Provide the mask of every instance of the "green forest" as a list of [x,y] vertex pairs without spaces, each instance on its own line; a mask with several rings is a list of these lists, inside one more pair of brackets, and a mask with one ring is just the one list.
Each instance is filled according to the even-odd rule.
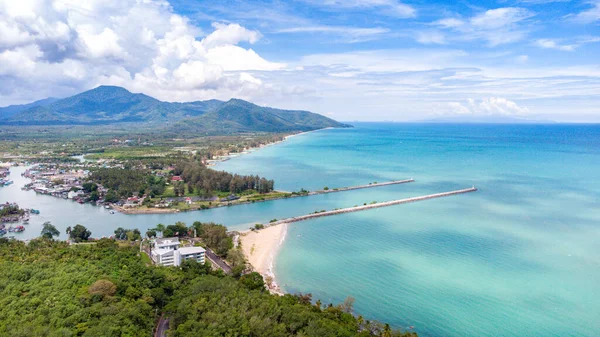
[[188,183],[188,187],[192,186],[197,191],[203,191],[207,192],[216,191],[235,193],[240,193],[247,190],[255,190],[261,193],[267,193],[274,190],[274,181],[256,176],[248,176],[233,174],[223,171],[218,171],[208,168],[201,163],[196,161],[188,161],[184,162],[179,162],[175,167],[174,174],[179,175]]
[[352,315],[352,300],[339,305],[323,305],[318,301],[314,303],[309,295],[271,295],[264,289],[262,277],[255,272],[236,278],[212,271],[209,266],[186,260],[181,268],[152,266],[145,263],[135,245],[103,238],[93,243],[69,245],[65,242],[37,238],[27,243],[0,238],[0,336],[151,336],[160,315],[164,312],[172,319],[168,336],[413,336],[416,334],[394,331],[388,326]]

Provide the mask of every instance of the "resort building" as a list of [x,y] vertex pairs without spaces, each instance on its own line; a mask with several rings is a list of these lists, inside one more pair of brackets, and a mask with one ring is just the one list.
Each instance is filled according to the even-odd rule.
[[152,243],[151,257],[155,264],[166,266],[180,266],[182,262],[188,259],[193,259],[200,263],[205,263],[205,249],[201,247],[180,247],[181,244],[178,238],[174,237],[175,238],[167,238],[155,239]]

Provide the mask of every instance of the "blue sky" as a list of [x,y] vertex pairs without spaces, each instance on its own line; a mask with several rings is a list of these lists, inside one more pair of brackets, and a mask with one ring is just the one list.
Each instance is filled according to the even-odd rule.
[[66,96],[103,84],[114,84],[170,101],[241,98],[263,105],[315,111],[340,120],[385,120],[406,121],[436,118],[489,118],[503,116],[518,118],[600,123],[600,1],[520,0],[435,2],[383,0],[209,1],[176,0],[172,1],[92,0],[85,2],[70,0],[24,0],[9,5],[9,0],[0,0],[0,81],[0,105],[21,103],[50,96]]

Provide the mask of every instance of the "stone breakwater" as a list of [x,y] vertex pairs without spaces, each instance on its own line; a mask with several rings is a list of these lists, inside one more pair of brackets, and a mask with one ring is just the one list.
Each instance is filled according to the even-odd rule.
[[390,201],[371,204],[352,207],[316,213],[284,219],[267,224],[267,226],[272,226],[287,223],[297,222],[316,218],[366,210],[390,206],[413,202],[449,196],[468,193],[477,191],[476,187],[434,194]]

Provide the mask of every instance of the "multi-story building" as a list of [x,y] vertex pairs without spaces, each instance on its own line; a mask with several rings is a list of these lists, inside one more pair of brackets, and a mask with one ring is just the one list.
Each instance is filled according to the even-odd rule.
[[156,239],[152,242],[153,246],[151,253],[154,263],[158,265],[169,266],[180,266],[183,260],[193,259],[200,263],[205,263],[205,249],[201,247],[180,247],[181,244],[178,238],[163,238],[161,239]]

